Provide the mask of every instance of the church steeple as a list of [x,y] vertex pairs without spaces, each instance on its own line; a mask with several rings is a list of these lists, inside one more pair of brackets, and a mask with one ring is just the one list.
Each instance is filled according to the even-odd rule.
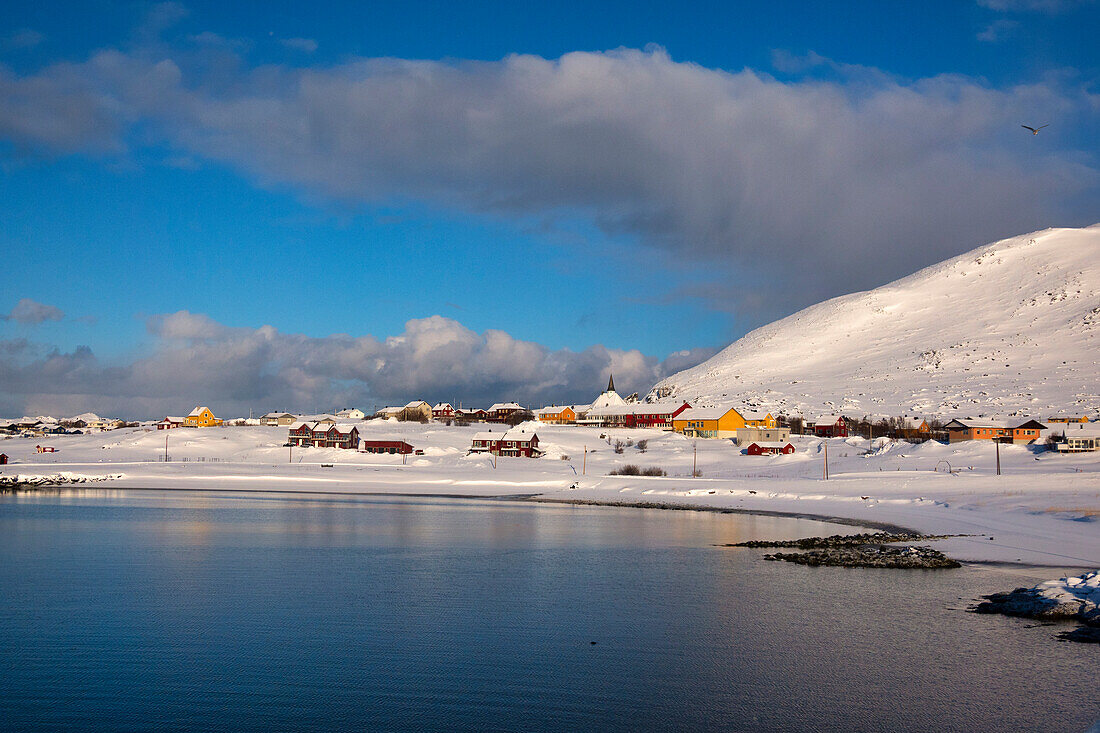
[[606,392],[614,392],[615,390],[613,379],[613,374],[610,374],[608,386]]

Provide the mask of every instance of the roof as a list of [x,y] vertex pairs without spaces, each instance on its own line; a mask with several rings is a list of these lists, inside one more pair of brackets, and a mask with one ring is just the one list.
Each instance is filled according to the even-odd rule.
[[588,413],[589,418],[605,416],[633,414],[670,414],[684,406],[685,402],[666,402],[662,403],[637,403],[591,409]]
[[509,409],[516,410],[521,410],[526,409],[517,403],[513,402],[506,403],[496,403],[492,405],[489,409],[489,411],[493,411]]
[[763,448],[773,448],[782,449],[792,444],[788,442],[778,441],[756,441],[751,444]]
[[535,410],[535,415],[557,415],[568,409],[574,411],[572,407],[568,405],[562,406],[548,406]]
[[533,431],[529,432],[525,430],[515,429],[507,431],[501,438],[503,440],[527,442],[533,439],[537,439],[537,434]]
[[504,433],[485,431],[476,433],[471,440],[478,441],[489,441],[501,439]]
[[384,407],[378,410],[375,414],[383,414],[400,412],[406,408],[403,407],[387,406],[389,407]]
[[433,410],[442,409],[453,409],[453,406],[449,403],[443,403],[441,402],[432,407]]
[[159,422],[182,422],[184,418],[179,416],[167,416]]
[[686,409],[677,416],[676,420],[717,420],[723,417],[732,411],[737,412],[734,407],[699,407]]
[[843,416],[839,414],[826,414],[818,417],[811,422],[816,425],[831,425],[835,424],[841,420]]
[[764,420],[771,416],[771,413],[766,411],[752,410],[741,410],[739,412],[745,420],[752,420],[756,421],[760,420]]
[[1100,437],[1100,424],[1094,423],[1074,423],[1062,424],[1060,423],[1056,426],[1051,426],[1051,433],[1057,435],[1064,434],[1068,438],[1077,438]]
[[965,428],[1016,429],[1027,427],[1032,428],[1044,429],[1046,426],[1030,418],[1019,418],[1011,420],[995,419],[956,418],[947,423],[944,427],[949,428],[953,426]]
[[404,409],[413,408],[419,407],[420,405],[431,406],[426,401],[420,400],[411,401],[404,406]]
[[191,411],[188,415],[188,417],[196,417],[201,415],[204,411],[208,411],[210,409],[205,406],[198,406]]

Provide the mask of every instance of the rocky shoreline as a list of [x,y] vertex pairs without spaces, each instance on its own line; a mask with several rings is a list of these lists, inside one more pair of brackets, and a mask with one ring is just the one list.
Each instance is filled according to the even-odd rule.
[[1048,621],[1076,621],[1082,624],[1077,629],[1061,632],[1058,637],[1064,640],[1088,643],[1100,643],[1100,570],[1077,577],[1068,577],[1046,582],[1030,588],[1021,587],[1009,592],[997,593],[984,596],[984,600],[969,610],[981,614],[997,614]]
[[858,545],[860,546],[819,549],[795,553],[776,553],[764,555],[764,560],[783,561],[812,566],[827,566],[863,568],[914,569],[944,569],[961,567],[960,563],[931,548],[918,546],[888,547],[873,545]]
[[914,569],[946,569],[962,567],[959,563],[937,550],[927,547],[907,545],[900,547],[887,546],[892,543],[939,540],[948,537],[940,535],[925,535],[907,532],[876,532],[847,535],[837,535],[777,541],[758,540],[722,545],[724,547],[771,548],[792,548],[806,551],[802,552],[775,553],[764,555],[765,560],[790,562],[805,565],[862,568]]

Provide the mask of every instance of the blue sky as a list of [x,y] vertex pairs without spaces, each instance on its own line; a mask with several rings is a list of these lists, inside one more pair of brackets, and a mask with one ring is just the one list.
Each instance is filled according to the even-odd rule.
[[[1099,220],[1100,58],[1095,41],[1100,4],[1083,0],[987,0],[922,3],[918,11],[903,3],[389,3],[266,3],[263,11],[239,3],[5,3],[0,13],[0,275],[1,412],[94,410],[154,414],[191,399],[176,371],[186,364],[194,400],[223,402],[224,409],[328,409],[336,400],[376,403],[424,398],[581,400],[614,368],[620,385],[639,391],[764,323],[830,296],[875,286],[994,239],[1052,225],[1087,225]],[[210,367],[210,351],[238,356]],[[1032,137],[1019,124],[1052,124]],[[314,354],[346,349],[323,364]]]

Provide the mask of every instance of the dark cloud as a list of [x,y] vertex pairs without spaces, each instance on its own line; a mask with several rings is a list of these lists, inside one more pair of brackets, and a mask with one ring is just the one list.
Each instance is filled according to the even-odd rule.
[[59,321],[63,319],[65,314],[62,310],[54,306],[37,302],[29,298],[24,298],[19,300],[15,307],[7,314],[0,314],[0,320],[8,320],[27,325],[36,325],[46,321]]
[[1038,110],[1068,131],[1096,126],[1100,112],[1096,97],[1062,77],[1003,89],[954,75],[902,81],[871,68],[841,64],[816,54],[775,57],[784,69],[825,69],[831,78],[784,82],[750,70],[731,73],[674,61],[662,50],[570,53],[556,60],[516,55],[497,62],[452,62],[361,59],[326,68],[248,67],[238,63],[203,63],[200,55],[216,51],[157,48],[159,54],[101,51],[82,64],[58,64],[24,77],[0,70],[0,134],[25,149],[125,151],[139,122],[142,140],[159,136],[185,160],[208,159],[233,166],[266,186],[286,186],[348,204],[396,206],[412,200],[525,222],[582,216],[594,221],[608,236],[636,241],[680,266],[702,265],[728,276],[751,270],[755,276],[733,283],[747,303],[770,299],[782,313],[845,292],[871,287],[991,240],[1048,224],[1092,224],[1100,179],[1094,153],[1038,143],[1015,133]]
[[322,338],[282,333],[267,325],[258,329],[226,327],[204,315],[184,311],[150,317],[145,325],[155,344],[152,354],[123,365],[105,365],[85,346],[67,354],[23,339],[0,341],[0,405],[17,405],[15,412],[75,413],[92,410],[138,418],[174,414],[200,401],[229,414],[247,414],[248,408],[317,411],[353,403],[367,408],[385,403],[404,403],[412,399],[459,400],[468,405],[513,399],[535,406],[550,403],[591,401],[613,372],[621,390],[645,392],[658,379],[697,364],[715,352],[707,348],[674,353],[664,363],[634,350],[616,350],[597,345],[581,351],[553,350],[494,329],[478,335],[455,320],[439,316],[410,320],[402,333],[381,340],[371,336],[334,335]]

